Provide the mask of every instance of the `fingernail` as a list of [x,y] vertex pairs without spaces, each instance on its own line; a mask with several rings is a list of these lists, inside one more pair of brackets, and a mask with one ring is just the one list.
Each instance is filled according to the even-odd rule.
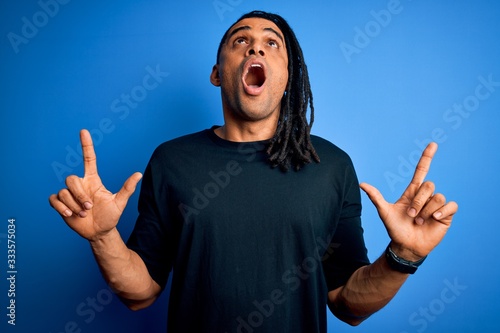
[[411,217],[415,217],[417,214],[417,212],[415,208],[410,208],[408,211],[408,215]]
[[85,202],[84,204],[84,208],[87,210],[89,210],[94,206],[89,202]]
[[421,225],[423,225],[424,221],[425,220],[421,217],[417,217],[415,220],[416,224]]
[[439,212],[435,212],[433,215],[433,217],[437,219],[441,218],[443,214],[441,213],[443,212],[438,211]]
[[63,216],[70,217],[71,217],[73,213],[72,212],[72,211],[68,209],[69,210],[65,210],[63,214],[65,215]]
[[84,211],[80,211],[78,215],[82,218],[86,217],[87,215],[88,214]]

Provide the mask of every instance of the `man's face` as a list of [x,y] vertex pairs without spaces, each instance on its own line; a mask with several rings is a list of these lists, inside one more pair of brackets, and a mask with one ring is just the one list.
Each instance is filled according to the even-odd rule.
[[226,40],[221,49],[219,64],[214,67],[211,77],[211,82],[215,85],[221,87],[222,99],[225,115],[237,120],[250,121],[257,121],[272,118],[277,122],[279,116],[281,101],[288,82],[288,60],[285,42],[282,32],[273,22],[259,18],[247,18],[236,23],[230,30]]

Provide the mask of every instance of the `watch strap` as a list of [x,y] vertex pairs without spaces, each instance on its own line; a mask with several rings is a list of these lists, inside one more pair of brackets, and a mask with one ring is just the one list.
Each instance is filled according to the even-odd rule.
[[409,261],[402,258],[396,255],[393,251],[389,245],[386,249],[385,256],[389,265],[392,269],[402,273],[409,274],[414,274],[419,266],[423,263],[427,256],[424,257],[417,261]]

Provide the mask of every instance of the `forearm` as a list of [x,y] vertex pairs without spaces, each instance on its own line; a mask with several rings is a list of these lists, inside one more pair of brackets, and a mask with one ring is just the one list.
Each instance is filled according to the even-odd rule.
[[346,284],[346,285],[329,292],[329,306],[333,314],[342,320],[352,325],[357,325],[365,319],[382,308],[392,299],[409,276],[391,269],[384,255],[383,255],[370,265],[359,268],[351,277]]
[[134,310],[140,309],[148,306],[154,302],[161,289],[159,285],[152,279],[143,261],[135,251],[129,250],[115,227],[106,236],[90,241],[91,248],[105,280],[113,290],[128,307]]

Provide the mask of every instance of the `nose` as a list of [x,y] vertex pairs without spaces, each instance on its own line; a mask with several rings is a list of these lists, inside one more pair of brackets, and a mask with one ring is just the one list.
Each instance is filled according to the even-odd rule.
[[262,47],[259,43],[254,43],[248,48],[247,52],[247,56],[254,55],[259,55],[263,57],[265,56],[265,53]]

